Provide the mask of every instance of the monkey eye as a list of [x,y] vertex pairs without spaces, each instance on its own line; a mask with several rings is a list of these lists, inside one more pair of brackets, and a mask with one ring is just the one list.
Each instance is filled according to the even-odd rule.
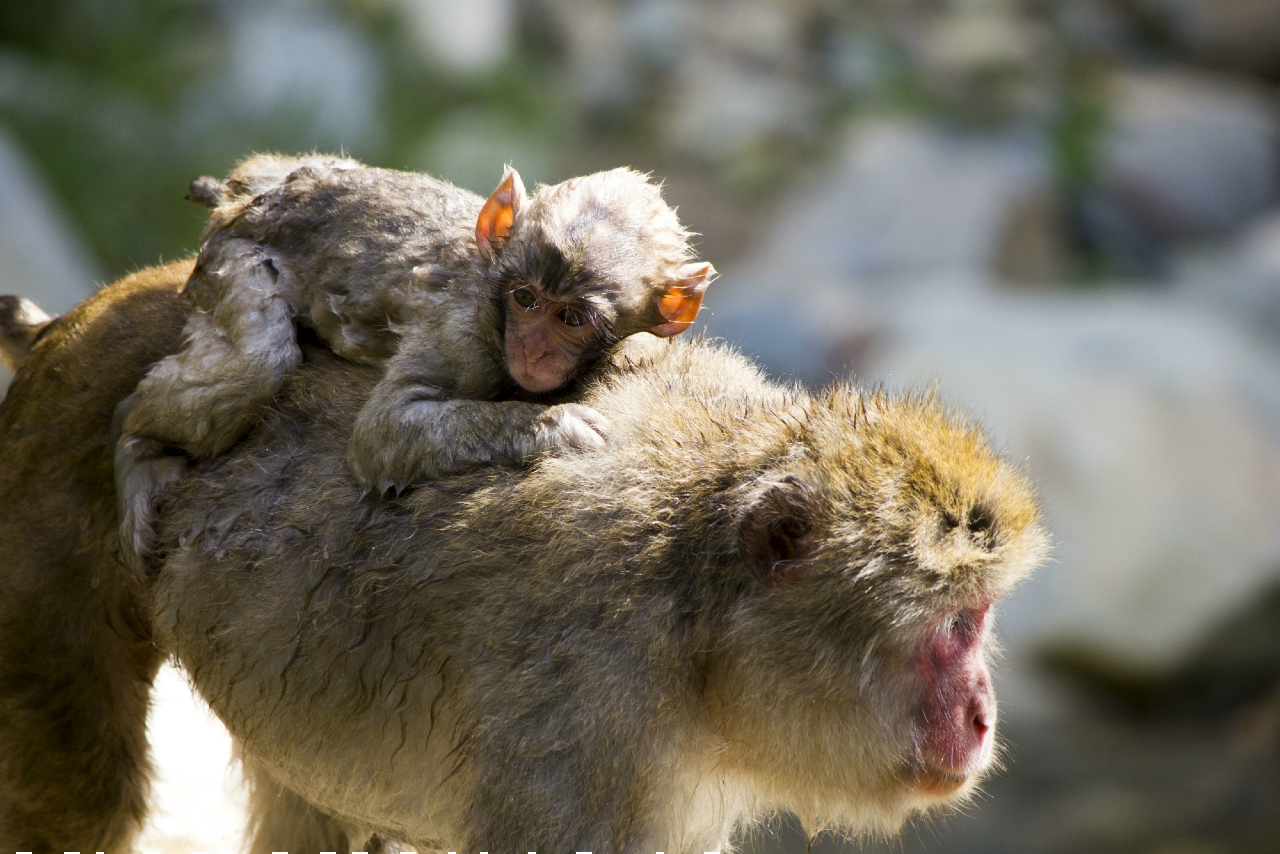
[[536,298],[532,291],[523,288],[512,291],[512,296],[517,305],[524,308],[529,308],[535,304]]
[[559,315],[560,320],[570,327],[579,327],[587,322],[587,318],[585,314],[578,310],[570,308],[566,308]]

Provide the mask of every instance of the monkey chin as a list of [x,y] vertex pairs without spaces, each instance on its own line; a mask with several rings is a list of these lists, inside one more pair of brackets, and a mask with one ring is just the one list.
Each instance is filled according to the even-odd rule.
[[913,770],[910,787],[914,793],[927,797],[949,800],[962,795],[981,774],[976,773],[951,771],[922,763]]

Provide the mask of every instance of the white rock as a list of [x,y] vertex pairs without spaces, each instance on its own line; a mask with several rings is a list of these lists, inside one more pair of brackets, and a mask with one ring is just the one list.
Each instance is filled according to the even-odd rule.
[[1159,234],[1174,237],[1227,231],[1261,210],[1273,199],[1280,174],[1280,137],[1274,108],[1257,92],[1219,77],[1191,72],[1127,72],[1116,76],[1111,116],[1115,128],[1101,143],[1101,180],[1104,187],[1122,201],[1126,209]]
[[1041,491],[1056,540],[1055,559],[1012,598],[1003,610],[1002,626],[1013,644],[1076,643],[1138,666],[1164,666],[1177,660],[1212,626],[1264,586],[1280,578],[1280,358],[1233,325],[1190,307],[1151,297],[1119,296],[1096,298],[997,298],[921,302],[895,307],[871,373],[896,385],[918,386],[940,380],[941,395],[978,416],[1013,459],[1022,460]]
[[154,684],[146,731],[155,770],[147,822],[135,846],[143,854],[232,854],[243,850],[247,818],[247,795],[238,764],[234,762],[231,737],[201,698],[193,692],[180,670],[168,664],[161,667]]
[[514,43],[516,26],[516,10],[514,0],[468,0],[464,3],[453,0],[399,0],[414,37],[424,53],[456,73],[468,75],[482,74],[491,70],[507,57]]
[[771,277],[815,276],[835,280],[853,280],[878,293],[895,294],[937,274],[961,280],[977,275],[984,278],[997,262],[1002,242],[1014,211],[1030,197],[1041,195],[1052,185],[1052,171],[1036,141],[1019,137],[985,137],[961,135],[910,122],[882,121],[855,125],[835,163],[782,204],[776,223],[750,267]]
[[1213,309],[1228,313],[1239,321],[1262,332],[1274,342],[1280,343],[1280,212],[1273,212],[1251,224],[1235,239],[1227,243],[1189,250],[1183,254],[1176,266],[1177,291],[1188,298]]

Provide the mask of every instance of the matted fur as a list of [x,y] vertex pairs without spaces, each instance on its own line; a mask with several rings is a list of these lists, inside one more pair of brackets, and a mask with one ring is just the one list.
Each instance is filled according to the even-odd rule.
[[579,302],[592,334],[564,359],[560,384],[570,384],[620,338],[665,324],[660,308],[666,292],[686,280],[690,237],[645,175],[619,168],[541,188],[518,204],[513,229],[496,256],[478,249],[476,230],[484,199],[429,175],[368,167],[343,157],[258,155],[237,166],[223,183],[206,177],[193,183],[190,197],[212,208],[186,294],[195,305],[180,350],[154,366],[122,408],[122,436],[115,462],[126,557],[140,575],[151,544],[154,498],[182,474],[183,458],[164,454],[171,447],[199,460],[220,455],[254,425],[301,359],[297,327],[308,328],[335,352],[354,362],[387,366],[385,376],[348,435],[350,471],[366,491],[381,492],[486,464],[515,465],[553,445],[597,445],[604,427],[595,415],[575,404],[550,408],[524,398],[506,366],[503,304],[507,291],[535,282],[552,299]]

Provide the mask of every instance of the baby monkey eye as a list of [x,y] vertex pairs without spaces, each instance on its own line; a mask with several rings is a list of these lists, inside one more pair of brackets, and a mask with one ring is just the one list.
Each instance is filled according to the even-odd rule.
[[571,327],[577,327],[587,323],[586,315],[582,312],[571,308],[566,308],[561,312],[559,316],[562,322]]
[[535,295],[528,289],[521,288],[512,292],[512,296],[514,300],[520,307],[527,308],[533,306],[536,301]]

